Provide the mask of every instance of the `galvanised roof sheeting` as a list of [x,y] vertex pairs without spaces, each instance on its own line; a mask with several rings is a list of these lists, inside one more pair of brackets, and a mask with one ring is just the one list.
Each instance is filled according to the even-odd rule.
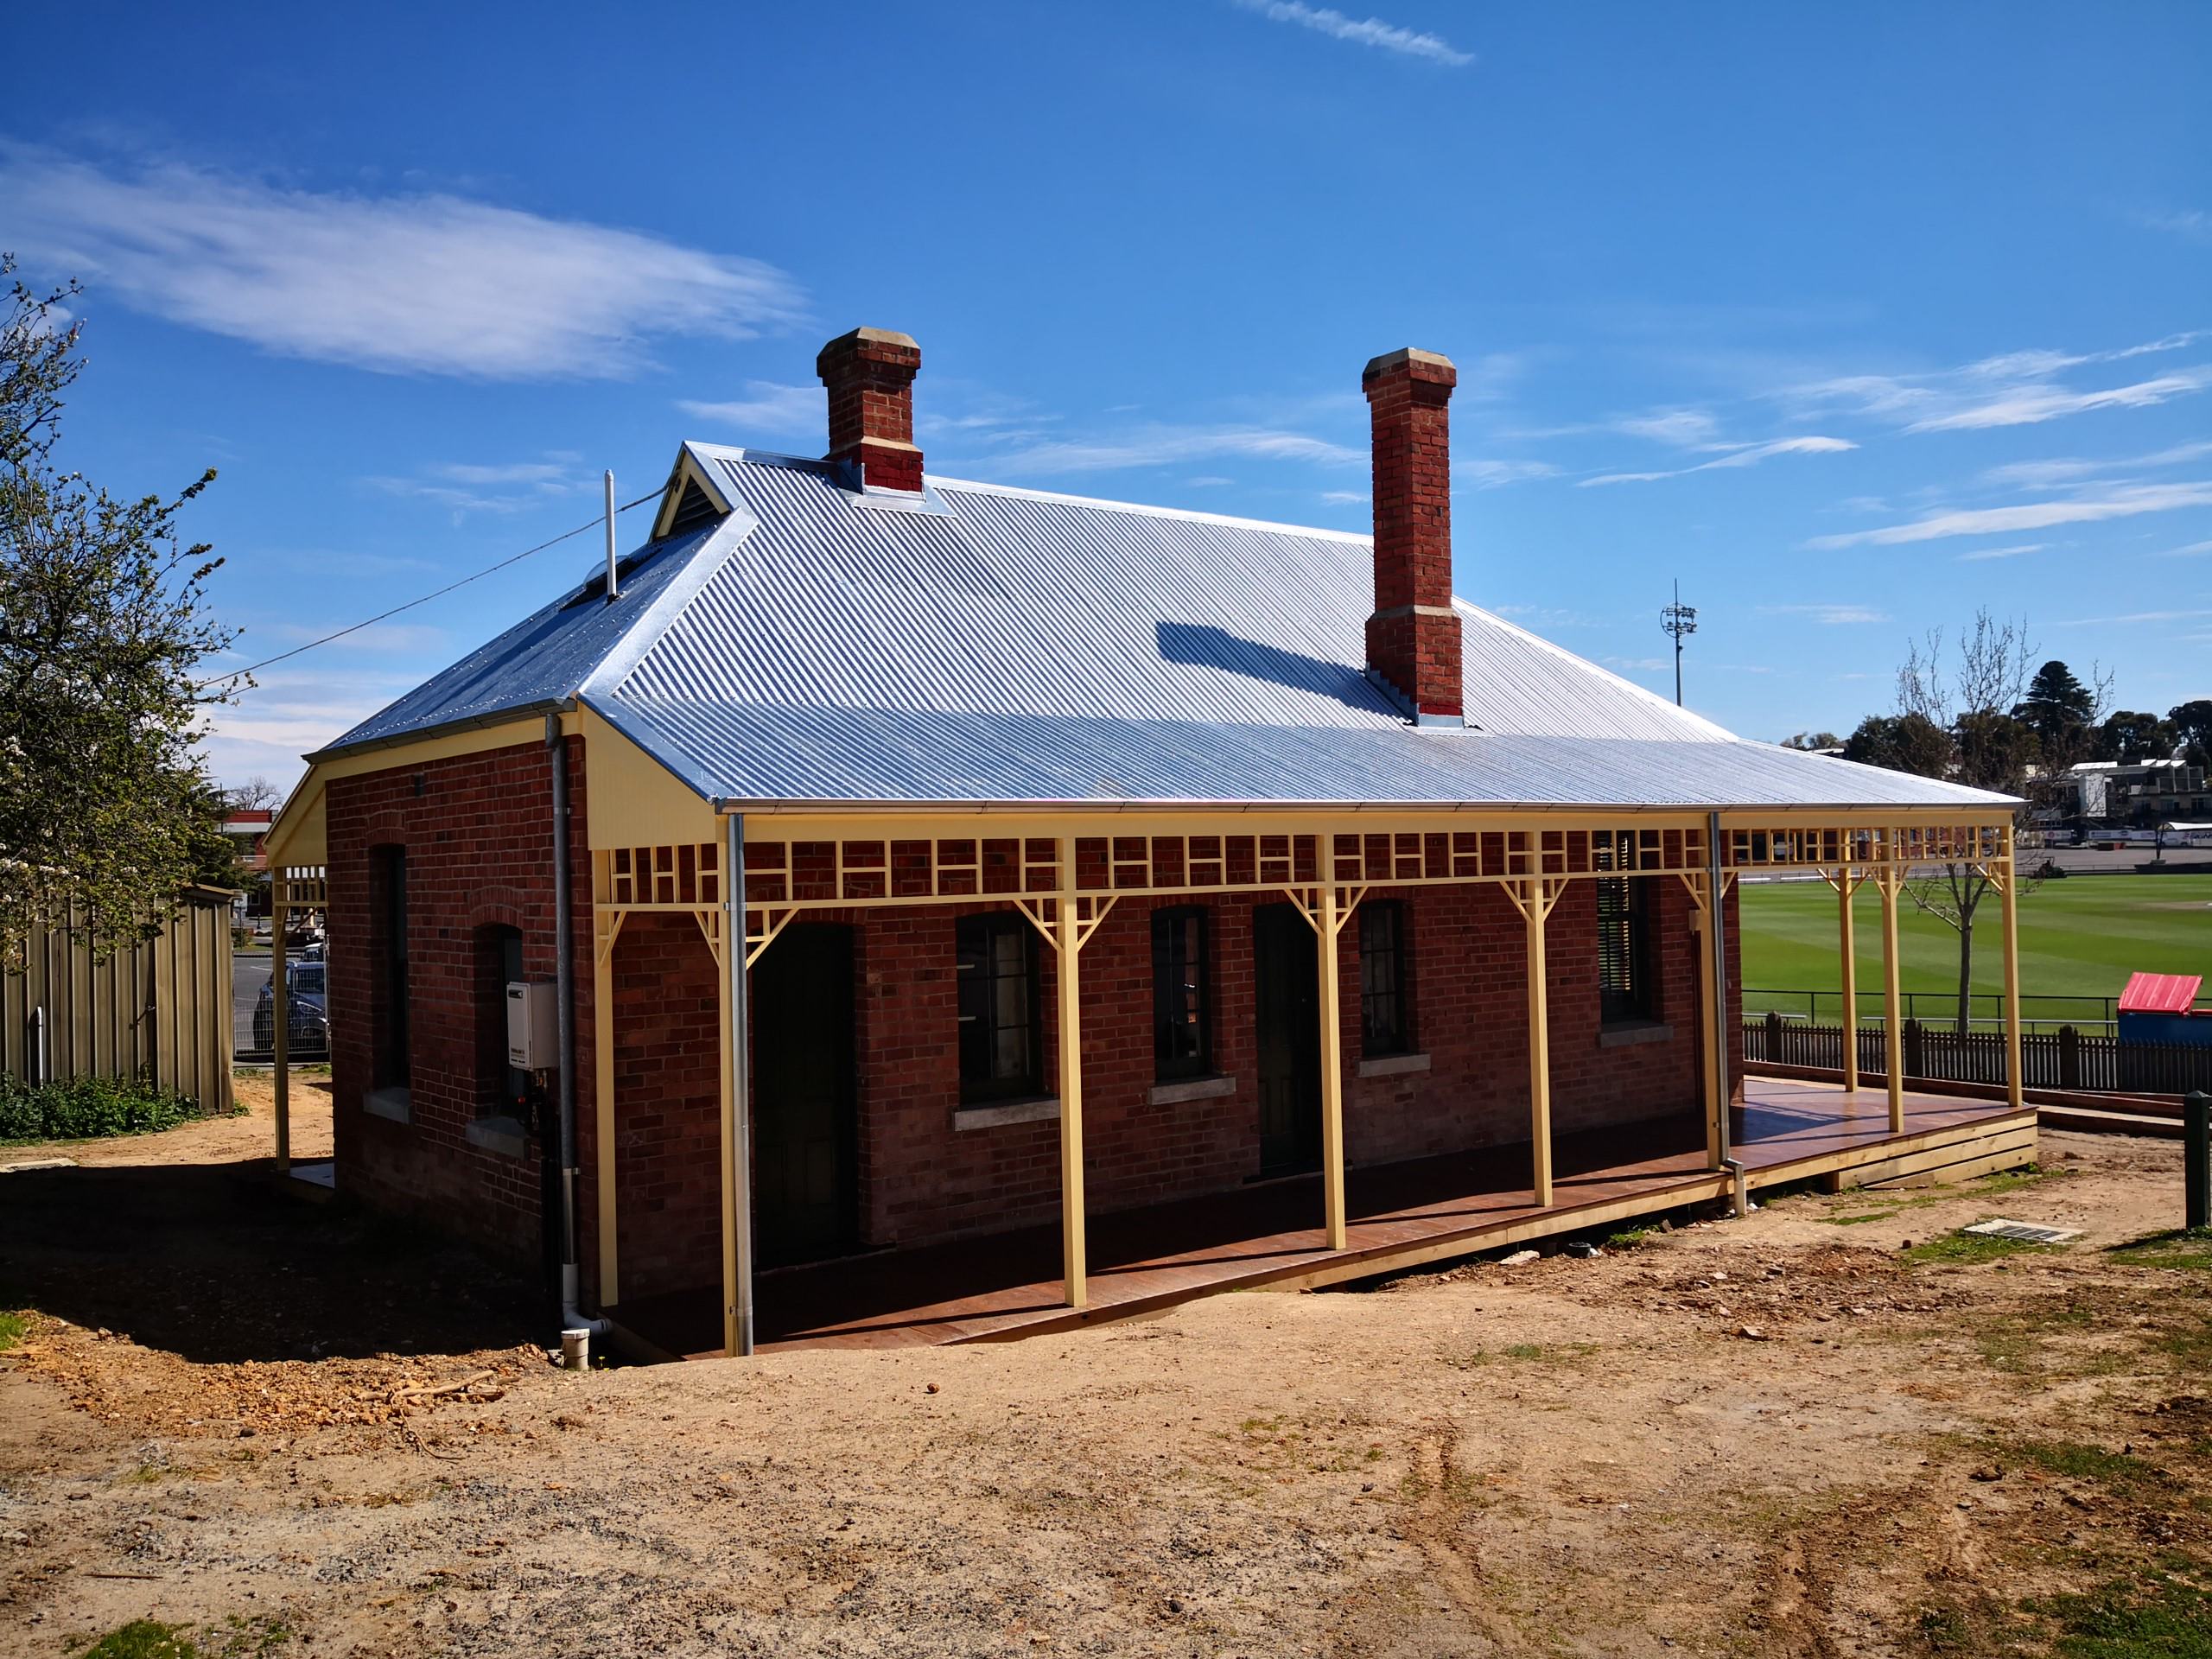
[[1363,667],[1373,573],[1368,537],[931,479],[925,499],[856,494],[824,465],[693,444],[689,453],[734,509],[715,529],[671,540],[639,566],[616,605],[551,606],[345,737],[334,750],[576,696],[597,708],[708,798],[728,803],[1476,804],[1700,807],[1992,804],[2002,797],[1746,742],[1478,608],[1461,604],[1467,729],[1414,728]]
[[1745,805],[1923,805],[1988,798],[1908,776],[1765,746],[1726,741],[1659,744],[1635,739],[1497,735],[1400,725],[1382,732],[1328,727],[1234,726],[1208,721],[622,699],[614,718],[648,747],[678,752],[677,771],[723,804],[871,802],[907,804],[1202,802],[1324,804],[1630,806],[1708,809]]
[[621,581],[621,598],[612,607],[603,601],[602,570],[346,733],[321,753],[392,741],[441,727],[474,722],[565,701],[612,655],[667,590],[683,576],[711,537],[711,529],[702,529],[658,544],[644,559],[631,555]]

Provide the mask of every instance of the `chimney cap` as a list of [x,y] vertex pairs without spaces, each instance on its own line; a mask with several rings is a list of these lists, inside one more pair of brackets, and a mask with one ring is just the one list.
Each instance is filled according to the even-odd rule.
[[1362,376],[1363,383],[1402,371],[1408,372],[1412,378],[1448,385],[1456,385],[1456,368],[1450,359],[1443,354],[1408,346],[1375,358],[1368,363]]
[[873,362],[918,366],[920,354],[918,342],[909,334],[885,329],[865,327],[855,328],[827,342],[817,354],[817,372],[823,372],[835,360],[855,357]]

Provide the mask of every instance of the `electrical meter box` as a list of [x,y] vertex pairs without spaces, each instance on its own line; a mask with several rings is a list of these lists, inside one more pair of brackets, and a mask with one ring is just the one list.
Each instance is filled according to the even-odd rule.
[[556,1071],[559,1065],[556,982],[512,981],[506,987],[507,1064],[511,1068],[528,1071]]

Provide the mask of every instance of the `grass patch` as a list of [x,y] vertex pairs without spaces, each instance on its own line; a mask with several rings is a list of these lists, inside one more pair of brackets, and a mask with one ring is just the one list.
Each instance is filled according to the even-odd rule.
[[2070,1173],[2063,1169],[2031,1165],[2018,1170],[1998,1172],[1959,1186],[1943,1185],[1924,1191],[1892,1196],[1878,1192],[1862,1192],[1854,1197],[1857,1203],[1877,1207],[1847,1214],[1817,1217],[1826,1224],[1846,1226],[1886,1220],[1913,1209],[1947,1203],[1961,1197],[1991,1197],[2009,1193]]
[[201,1659],[202,1651],[184,1626],[137,1619],[107,1634],[82,1650],[82,1659]]
[[1649,1241],[1656,1230],[1647,1226],[1628,1229],[1611,1234],[1604,1240],[1602,1248],[1610,1250],[1628,1250],[1638,1248]]
[[2056,1595],[2026,1602],[2025,1609],[2055,1621],[2061,1630],[2056,1650],[2070,1659],[2212,1659],[2212,1599],[2195,1573],[2186,1578],[2173,1571],[2149,1568],[2134,1579],[2116,1579],[2088,1593]]
[[2113,1248],[2109,1253],[2115,1261],[2129,1265],[2212,1273],[2212,1229],[2173,1230],[2134,1240]]
[[89,1076],[34,1084],[0,1076],[0,1146],[149,1133],[170,1128],[201,1116],[198,1107],[187,1098],[146,1087],[133,1080]]
[[2060,1248],[1999,1236],[1956,1232],[1924,1241],[1901,1253],[1900,1260],[1909,1266],[1968,1266],[1999,1261],[2023,1253],[2053,1254]]
[[6,1352],[19,1344],[29,1330],[29,1315],[23,1312],[0,1311],[0,1352]]
[[2164,1482],[2165,1477],[2157,1467],[2132,1454],[2111,1452],[2088,1444],[2068,1441],[2029,1440],[2014,1443],[2009,1450],[2018,1459],[2065,1478],[2094,1483],[2117,1491],[2138,1492]]

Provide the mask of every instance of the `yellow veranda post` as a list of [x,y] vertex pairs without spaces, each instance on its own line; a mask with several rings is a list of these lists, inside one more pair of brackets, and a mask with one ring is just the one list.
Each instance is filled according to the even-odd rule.
[[289,1004],[285,934],[289,908],[289,868],[280,866],[271,872],[272,1081],[276,1135],[276,1169],[280,1178],[289,1175],[291,1166],[289,1076]]
[[1901,969],[1898,931],[1898,901],[1902,883],[1901,872],[1885,869],[1878,878],[1883,921],[1886,1078],[1889,1117],[1891,1132],[1901,1134],[1904,1127],[1903,1093],[1904,1058],[1901,1009]]
[[1838,882],[1840,974],[1842,1070],[1846,1090],[1854,1093],[1859,1085],[1856,990],[1854,916],[1855,884],[1850,866],[1844,867]]
[[1542,879],[1532,878],[1523,887],[1523,912],[1526,921],[1534,1198],[1539,1207],[1549,1208],[1553,1202],[1553,1164],[1551,1140],[1546,938],[1548,907]]
[[2024,1109],[2022,1052],[2018,919],[2018,863],[2012,830],[2005,830],[2005,855],[2001,891],[2002,907],[2007,1101],[2014,1110]]
[[1058,957],[1058,1082],[1061,1118],[1060,1141],[1065,1300],[1069,1306],[1079,1309],[1087,1306],[1087,1271],[1083,1157],[1079,988],[1080,935],[1078,926],[1074,839],[1065,836],[1058,842],[1058,874],[1055,935]]
[[1339,964],[1338,938],[1341,918],[1338,889],[1326,883],[1320,889],[1317,929],[1319,946],[1319,1046],[1322,1090],[1322,1129],[1325,1221],[1328,1248],[1335,1251],[1347,1248],[1347,1221],[1343,1120],[1343,1077]]

